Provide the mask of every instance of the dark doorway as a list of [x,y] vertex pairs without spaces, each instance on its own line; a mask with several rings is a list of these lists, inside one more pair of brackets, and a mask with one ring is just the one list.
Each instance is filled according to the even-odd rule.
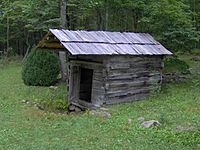
[[89,102],[91,102],[92,87],[93,71],[92,69],[81,68],[80,77],[80,88],[79,95],[79,99],[82,100]]

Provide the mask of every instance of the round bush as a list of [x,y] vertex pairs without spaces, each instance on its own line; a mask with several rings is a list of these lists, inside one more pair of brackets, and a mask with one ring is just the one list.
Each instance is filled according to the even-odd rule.
[[51,52],[44,50],[38,50],[38,49],[30,53],[26,60],[22,69],[22,78],[24,82],[26,85],[39,86],[49,86],[55,83],[60,72],[60,68],[59,61],[58,57],[52,52]]

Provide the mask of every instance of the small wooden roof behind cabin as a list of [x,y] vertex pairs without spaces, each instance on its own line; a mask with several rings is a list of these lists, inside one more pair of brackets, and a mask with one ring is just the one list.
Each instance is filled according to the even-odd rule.
[[38,47],[43,48],[63,49],[67,49],[71,55],[170,55],[173,54],[169,51],[153,38],[150,34],[144,33],[119,32],[96,31],[75,31],[59,29],[50,29],[46,36],[43,39],[38,45]]

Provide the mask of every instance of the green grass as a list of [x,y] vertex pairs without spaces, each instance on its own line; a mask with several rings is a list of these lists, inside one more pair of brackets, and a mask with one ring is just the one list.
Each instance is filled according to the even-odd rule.
[[[191,78],[187,83],[165,85],[161,93],[146,100],[125,104],[116,105],[109,107],[109,111],[112,117],[107,120],[89,115],[87,111],[82,114],[75,115],[57,114],[49,112],[43,112],[34,107],[27,106],[21,103],[22,99],[37,100],[66,100],[65,90],[66,91],[65,85],[60,85],[58,89],[54,90],[44,87],[29,87],[24,85],[21,79],[21,64],[10,64],[5,67],[0,67],[0,149],[5,150],[24,150],[41,150],[50,149],[54,150],[75,149],[85,149],[89,150],[98,149],[110,149],[116,150],[120,149],[157,150],[163,150],[172,149],[181,150],[200,149],[200,85],[198,85],[200,72],[200,62],[191,62],[188,56],[183,56],[180,58],[185,60],[190,64],[192,73]],[[137,118],[142,116],[146,119],[155,119],[160,121],[162,125],[160,127],[147,129],[140,127]],[[190,127],[193,131],[176,131],[177,126]],[[129,125],[128,120],[129,118],[133,119],[133,123]]]

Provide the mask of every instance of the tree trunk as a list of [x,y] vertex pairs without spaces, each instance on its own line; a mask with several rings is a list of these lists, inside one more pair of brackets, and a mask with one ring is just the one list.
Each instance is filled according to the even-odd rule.
[[105,0],[105,30],[108,30],[108,14],[109,16],[108,11],[108,0]]
[[60,19],[61,17],[60,23],[60,27],[64,29],[66,28],[67,21],[66,23],[67,19],[66,21],[66,14],[67,0],[61,0],[61,4],[60,8],[61,6],[60,11]]
[[31,47],[31,46],[29,42],[29,33],[27,33],[26,40],[27,49],[22,61],[23,62],[24,62],[28,55],[30,51]]
[[9,22],[9,17],[7,17],[7,31],[6,32],[7,40],[6,44],[7,42],[6,53],[5,51],[6,55],[7,56],[8,56],[10,44],[9,42],[9,38],[10,26],[10,22],[9,24],[10,20]]
[[[68,68],[66,60],[66,52],[61,51],[59,52],[59,56],[61,67],[61,71],[62,81],[66,81],[68,77]],[[67,28],[66,27],[66,14],[67,0],[61,0],[60,13],[60,27],[63,29]]]

